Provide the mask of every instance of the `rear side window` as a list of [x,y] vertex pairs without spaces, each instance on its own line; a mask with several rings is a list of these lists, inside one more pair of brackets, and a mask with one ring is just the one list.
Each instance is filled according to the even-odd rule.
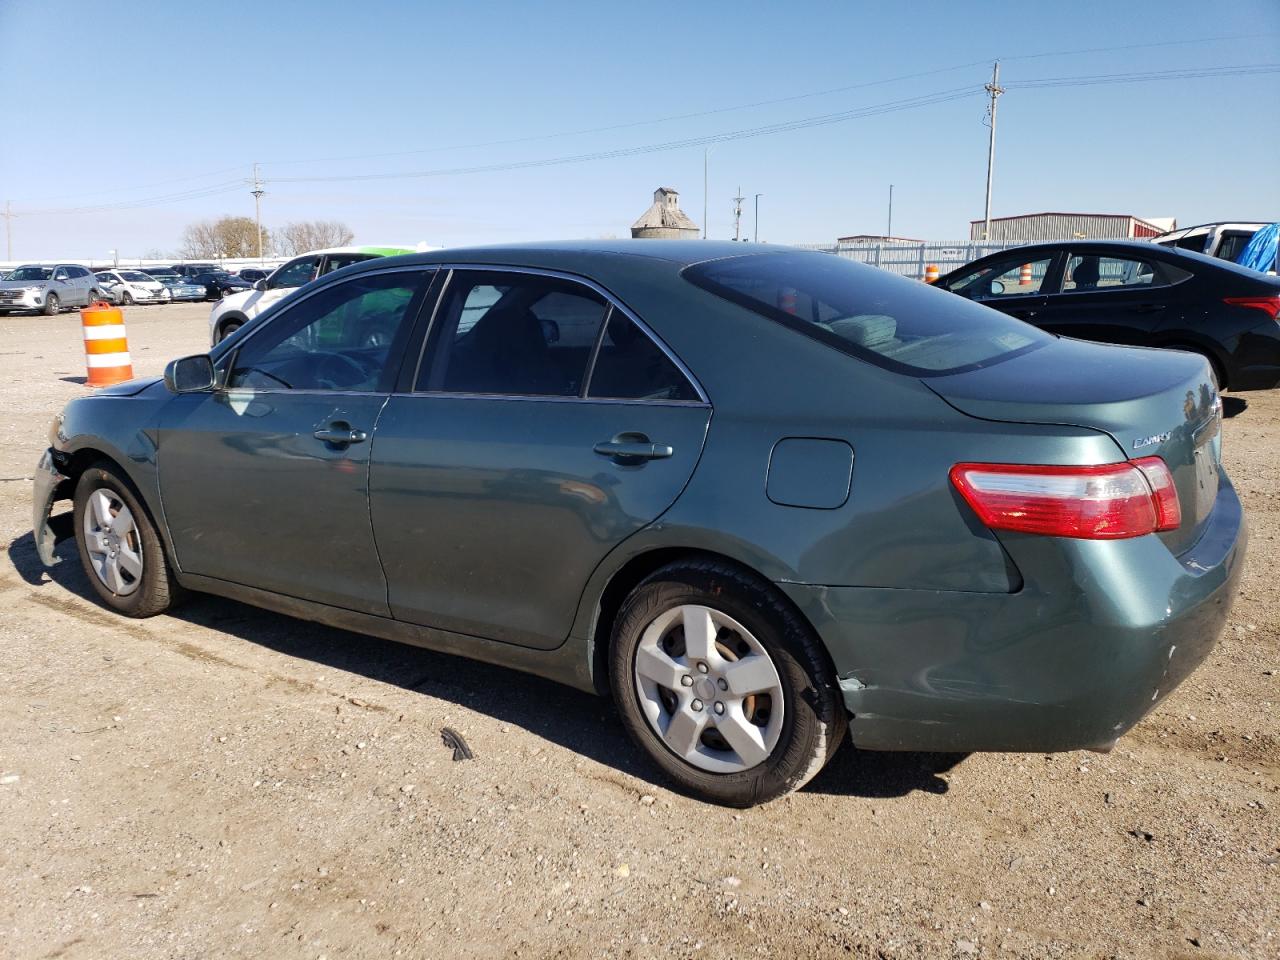
[[592,398],[685,401],[698,401],[700,397],[681,370],[646,333],[621,311],[615,309],[612,313],[598,351],[589,384],[588,396]]
[[1004,314],[927,285],[829,254],[792,252],[735,257],[693,265],[682,273],[687,280],[717,295],[851,355],[891,370],[915,376],[935,376],[977,369],[1026,353],[1052,341],[1052,336]]
[[1162,286],[1166,283],[1150,261],[1088,254],[1080,254],[1069,257],[1061,288],[1063,292],[1078,292],[1140,287]]

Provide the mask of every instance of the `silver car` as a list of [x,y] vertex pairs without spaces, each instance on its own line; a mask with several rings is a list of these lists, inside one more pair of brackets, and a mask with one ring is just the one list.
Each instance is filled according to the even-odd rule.
[[22,265],[4,275],[0,282],[0,313],[15,311],[30,311],[52,316],[64,308],[86,306],[98,298],[100,286],[93,274],[83,266],[72,264],[40,265]]

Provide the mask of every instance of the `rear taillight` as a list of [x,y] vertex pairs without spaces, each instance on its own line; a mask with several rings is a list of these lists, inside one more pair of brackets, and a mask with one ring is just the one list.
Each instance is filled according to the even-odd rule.
[[1267,314],[1271,319],[1276,319],[1280,314],[1280,295],[1274,296],[1250,297],[1228,297],[1223,300],[1227,304],[1260,310]]
[[1179,501],[1170,471],[1160,457],[1148,457],[1136,461],[1090,466],[960,463],[950,470],[951,481],[986,526],[996,529],[1084,539],[1124,539],[1179,527],[1181,520]]

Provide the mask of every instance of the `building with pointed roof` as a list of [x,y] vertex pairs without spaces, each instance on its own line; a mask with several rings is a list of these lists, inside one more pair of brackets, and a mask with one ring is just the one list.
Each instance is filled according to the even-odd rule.
[[697,238],[700,233],[699,227],[679,208],[678,193],[674,188],[660,187],[655,191],[652,205],[631,227],[632,238],[669,239],[688,239]]

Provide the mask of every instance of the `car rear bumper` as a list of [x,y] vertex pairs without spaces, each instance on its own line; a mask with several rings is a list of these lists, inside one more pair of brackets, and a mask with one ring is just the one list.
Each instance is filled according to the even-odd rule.
[[947,751],[1057,751],[1109,745],[1141,719],[1206,658],[1223,629],[1243,569],[1247,537],[1244,516],[1234,489],[1224,474],[1213,513],[1197,543],[1177,558],[1154,536],[1118,541],[1082,541],[1028,536],[1001,538],[1025,578],[1022,590],[1007,594],[780,585],[812,621],[832,655],[851,722],[852,741],[864,749]]

